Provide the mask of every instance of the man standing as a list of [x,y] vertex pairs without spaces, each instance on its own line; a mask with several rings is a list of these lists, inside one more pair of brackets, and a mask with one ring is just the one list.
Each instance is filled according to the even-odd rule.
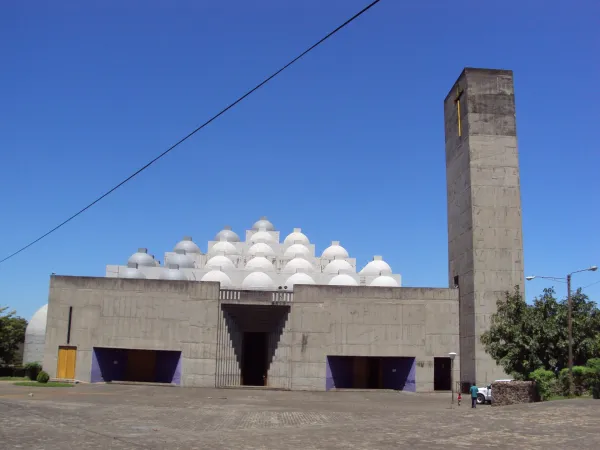
[[475,383],[473,383],[473,384],[470,388],[471,397],[472,401],[472,408],[476,408],[478,392],[478,389]]

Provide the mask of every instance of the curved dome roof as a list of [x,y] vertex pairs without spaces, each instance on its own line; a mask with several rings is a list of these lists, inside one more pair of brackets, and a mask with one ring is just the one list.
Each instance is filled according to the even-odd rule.
[[339,274],[334,277],[329,281],[329,285],[348,286],[357,286],[358,284],[356,280],[349,275],[347,274]]
[[222,289],[223,288],[230,287],[232,286],[232,282],[230,278],[227,274],[222,271],[218,270],[211,270],[202,276],[200,281],[205,282],[219,282]]
[[392,269],[380,256],[376,256],[373,260],[368,263],[359,273],[362,275],[371,276],[379,275],[383,273],[392,273]]
[[215,236],[214,241],[221,241],[223,240],[229,242],[240,242],[240,239],[238,235],[233,231],[232,230],[230,226],[226,226]]
[[45,338],[47,321],[48,304],[46,304],[36,311],[29,322],[26,328],[25,337],[23,359],[23,363],[26,364],[32,362],[42,362],[44,357]]
[[340,245],[338,241],[333,241],[331,245],[322,252],[322,258],[328,259],[343,258],[348,258],[349,255],[345,248]]
[[386,275],[381,275],[383,276],[379,276],[372,281],[369,285],[369,286],[378,287],[399,287],[398,283],[395,279],[390,276]]
[[258,221],[253,224],[252,229],[255,230],[259,230],[264,229],[267,231],[275,231],[275,229],[272,223],[268,220],[266,216],[262,216]]
[[248,270],[253,270],[265,272],[266,271],[270,272],[275,270],[273,265],[271,261],[269,261],[266,257],[262,256],[254,257],[248,261],[245,267]]
[[251,243],[260,243],[258,242],[267,243],[274,243],[275,241],[274,237],[268,232],[266,231],[262,230],[253,234],[250,239]]
[[306,284],[313,285],[316,283],[311,276],[305,273],[295,273],[288,278],[285,283],[288,289],[292,289],[295,284]]
[[128,260],[128,264],[136,264],[140,267],[156,267],[156,262],[152,256],[147,253],[147,249],[143,248],[139,248],[137,252],[132,255]]
[[179,242],[178,242],[174,248],[174,252],[180,251],[184,251],[187,253],[195,253],[200,254],[202,253],[198,245],[194,243],[190,236],[186,236]]
[[252,272],[243,280],[242,285],[242,289],[257,290],[265,290],[274,288],[274,283],[270,276],[263,272]]
[[306,272],[314,272],[314,266],[307,260],[303,258],[297,257],[288,262],[285,266],[283,270],[285,272],[295,273],[299,270]]
[[301,244],[297,243],[299,244],[294,244],[289,247],[285,250],[284,255],[286,257],[298,257],[296,256],[309,257],[310,255],[310,251],[305,245]]
[[294,228],[293,232],[291,233],[285,238],[284,243],[286,245],[298,244],[309,245],[310,242],[307,236],[303,232],[302,234],[301,228]]
[[214,270],[226,270],[235,269],[235,266],[231,260],[225,256],[221,255],[217,255],[209,259],[204,267]]
[[350,271],[354,272],[352,265],[345,260],[341,259],[337,259],[332,261],[324,268],[323,272],[329,274],[338,274],[342,271]]
[[37,310],[32,317],[28,324],[26,328],[26,341],[28,335],[45,335],[47,321],[48,303]]
[[120,278],[138,279],[142,279],[146,278],[146,277],[142,271],[136,268],[132,267],[125,267],[127,268],[119,269],[118,276]]
[[191,257],[184,253],[175,253],[168,256],[168,263],[171,265],[177,265],[181,268],[194,268],[195,266],[194,261]]
[[169,269],[162,270],[159,276],[159,279],[166,280],[187,280],[187,278],[183,272],[177,268],[167,268]]
[[223,240],[215,243],[209,250],[209,255],[221,254],[228,255],[235,255],[240,253],[235,246],[235,245],[228,241]]
[[263,256],[275,256],[275,253],[273,249],[268,244],[261,242],[259,242],[254,244],[248,249],[248,254],[252,256],[256,256],[257,254],[262,253]]

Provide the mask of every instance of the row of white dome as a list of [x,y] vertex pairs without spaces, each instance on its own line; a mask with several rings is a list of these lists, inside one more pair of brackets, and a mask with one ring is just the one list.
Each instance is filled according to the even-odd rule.
[[[158,265],[153,256],[149,255],[147,249],[141,248],[128,259],[128,264],[136,264],[141,267],[152,267]],[[208,253],[209,255],[218,255],[235,256],[240,255],[240,251],[231,243],[226,241],[219,241],[212,246]],[[337,241],[333,241],[331,245],[322,254],[322,258],[331,260],[348,258],[349,254]],[[283,257],[298,257],[306,258],[311,257],[311,251],[305,244],[296,243],[289,246],[284,252]],[[264,242],[255,242],[248,250],[247,255],[254,256],[276,256],[276,253],[270,245]],[[175,263],[183,267],[193,267],[193,259],[186,255],[198,252],[189,252],[176,247],[175,256],[171,256],[170,260],[177,259],[182,261]],[[180,241],[183,242],[194,242],[190,241]]]
[[[269,274],[261,271],[255,271],[247,275],[242,282],[241,288],[251,290],[268,290],[276,288],[274,281]],[[215,282],[219,282],[222,288],[232,288],[233,284],[231,278],[224,272],[218,269],[214,269],[204,274],[200,281],[206,282],[209,281]],[[295,284],[305,284],[312,285],[316,284],[313,278],[307,273],[301,272],[297,272],[288,277],[285,283],[285,289],[292,289]],[[347,286],[358,286],[357,281],[351,276],[347,274],[338,274],[329,281],[328,285]],[[388,275],[380,275],[372,280],[369,286],[378,287],[398,287],[399,285],[395,279]],[[159,279],[172,280],[188,280],[182,271],[175,269],[167,269],[161,272]],[[146,278],[144,274],[137,269],[127,268],[119,273],[119,276],[123,278]]]
[[[362,275],[370,276],[393,273],[391,268],[381,257],[377,256],[358,273]],[[301,255],[297,255],[287,263],[282,271],[291,273],[301,271],[311,273],[316,270],[312,263],[306,259]],[[272,262],[266,256],[260,255],[251,258],[246,264],[244,269],[253,271],[272,272],[276,270]],[[222,271],[235,270],[236,268],[232,260],[223,254],[211,257],[206,263],[204,268],[222,270]],[[349,262],[344,259],[334,259],[325,266],[323,272],[327,274],[338,274],[342,272],[355,272],[355,270]],[[131,267],[156,267],[156,262],[148,253],[138,252],[129,259],[128,264]],[[195,264],[191,257],[183,253],[175,253],[169,256],[169,265],[179,266],[177,268],[195,268]]]

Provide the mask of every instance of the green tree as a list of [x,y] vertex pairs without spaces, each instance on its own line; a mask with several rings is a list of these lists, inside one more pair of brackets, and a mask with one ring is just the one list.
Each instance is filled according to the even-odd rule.
[[[529,305],[525,302],[518,288],[511,294],[507,292],[505,298],[497,302],[497,312],[492,316],[490,329],[480,339],[487,353],[508,373],[518,378],[526,378],[536,369],[550,370],[556,373],[568,366],[568,303],[566,298],[558,302],[553,288],[547,289]],[[575,366],[583,365],[591,358],[600,357],[600,309],[579,289],[572,294],[573,358]]]
[[27,325],[27,321],[21,317],[15,316],[15,311],[11,311],[7,312],[8,307],[0,307],[0,362],[7,364],[13,364],[19,345],[24,342],[25,332]]
[[534,311],[524,300],[518,286],[512,294],[507,292],[504,299],[497,302],[497,312],[492,315],[490,329],[481,335],[481,341],[487,353],[509,374],[517,378],[524,378],[531,372],[543,365],[539,355],[539,331],[536,325]]

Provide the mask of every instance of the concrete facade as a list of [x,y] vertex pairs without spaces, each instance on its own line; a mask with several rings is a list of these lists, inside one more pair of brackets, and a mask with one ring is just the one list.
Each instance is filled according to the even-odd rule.
[[449,261],[449,286],[459,285],[460,295],[461,380],[467,383],[476,381],[478,385],[507,376],[485,352],[479,338],[490,327],[490,317],[496,310],[496,302],[517,285],[523,290],[524,276],[521,207],[513,77],[512,71],[465,68],[444,101],[447,183]]
[[[433,391],[433,357],[447,357],[449,352],[458,352],[458,291],[454,289],[312,286],[297,285],[294,292],[221,291],[217,283],[178,281],[52,276],[51,280],[44,366],[52,378],[56,376],[58,347],[68,345],[77,347],[76,379],[90,382],[94,347],[182,351],[181,385],[204,387],[240,385],[240,332],[273,329],[269,339],[270,359],[268,387],[296,390],[326,390],[327,356],[350,356],[413,357],[416,363],[414,384],[417,391]],[[72,311],[70,342],[66,341],[68,333],[67,322],[70,307]],[[460,355],[455,362],[454,380],[458,380]]]

